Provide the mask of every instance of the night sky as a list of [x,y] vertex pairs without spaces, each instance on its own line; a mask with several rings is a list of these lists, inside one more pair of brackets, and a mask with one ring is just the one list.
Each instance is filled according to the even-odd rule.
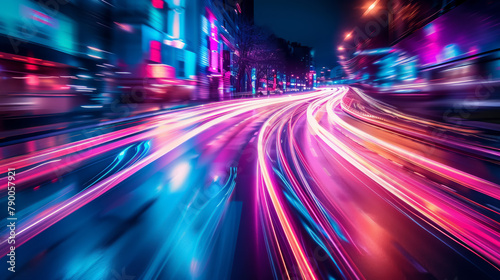
[[322,0],[255,0],[255,20],[257,24],[268,27],[278,36],[291,41],[295,41],[308,46],[313,47],[316,51],[316,67],[332,67],[336,65],[336,47],[343,37],[339,34],[343,34],[350,28],[352,28],[356,18],[360,13],[360,9],[356,5],[360,6],[360,1]]

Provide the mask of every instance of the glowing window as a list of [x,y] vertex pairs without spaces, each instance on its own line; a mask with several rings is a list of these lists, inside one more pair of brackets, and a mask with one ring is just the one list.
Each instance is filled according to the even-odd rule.
[[152,4],[154,8],[161,9],[163,9],[164,4],[163,0],[152,0]]
[[151,41],[150,44],[150,60],[154,62],[161,63],[161,43],[158,41]]

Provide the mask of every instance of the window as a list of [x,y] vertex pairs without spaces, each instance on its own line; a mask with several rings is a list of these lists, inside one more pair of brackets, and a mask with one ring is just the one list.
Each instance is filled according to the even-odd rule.
[[151,41],[150,44],[150,60],[154,62],[161,63],[161,43],[158,41]]
[[163,9],[164,3],[164,1],[162,0],[152,0],[152,4],[154,8],[161,9]]
[[185,77],[185,62],[183,61],[178,61],[178,75],[176,76],[181,77]]

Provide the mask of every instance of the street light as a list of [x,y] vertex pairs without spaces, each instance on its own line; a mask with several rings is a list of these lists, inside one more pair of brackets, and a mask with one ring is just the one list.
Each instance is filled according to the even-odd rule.
[[367,9],[364,13],[363,16],[367,15],[369,13],[373,10],[374,10],[376,6],[379,1],[380,0],[377,0],[373,2]]
[[339,46],[338,49],[339,51],[343,51],[344,49],[344,47],[343,46]]

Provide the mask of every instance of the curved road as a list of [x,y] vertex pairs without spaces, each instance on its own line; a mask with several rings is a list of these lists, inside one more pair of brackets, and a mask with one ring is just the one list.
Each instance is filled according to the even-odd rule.
[[[16,272],[2,271],[6,279],[380,279],[498,279],[500,275],[500,205],[499,150],[496,138],[474,128],[436,122],[404,114],[355,88],[335,87],[301,94],[227,101],[115,121],[70,132],[61,131],[53,135],[1,148],[0,169],[16,168]],[[9,253],[7,211],[3,212],[0,250],[5,264]],[[1,203],[7,205],[7,178],[4,172]]]

